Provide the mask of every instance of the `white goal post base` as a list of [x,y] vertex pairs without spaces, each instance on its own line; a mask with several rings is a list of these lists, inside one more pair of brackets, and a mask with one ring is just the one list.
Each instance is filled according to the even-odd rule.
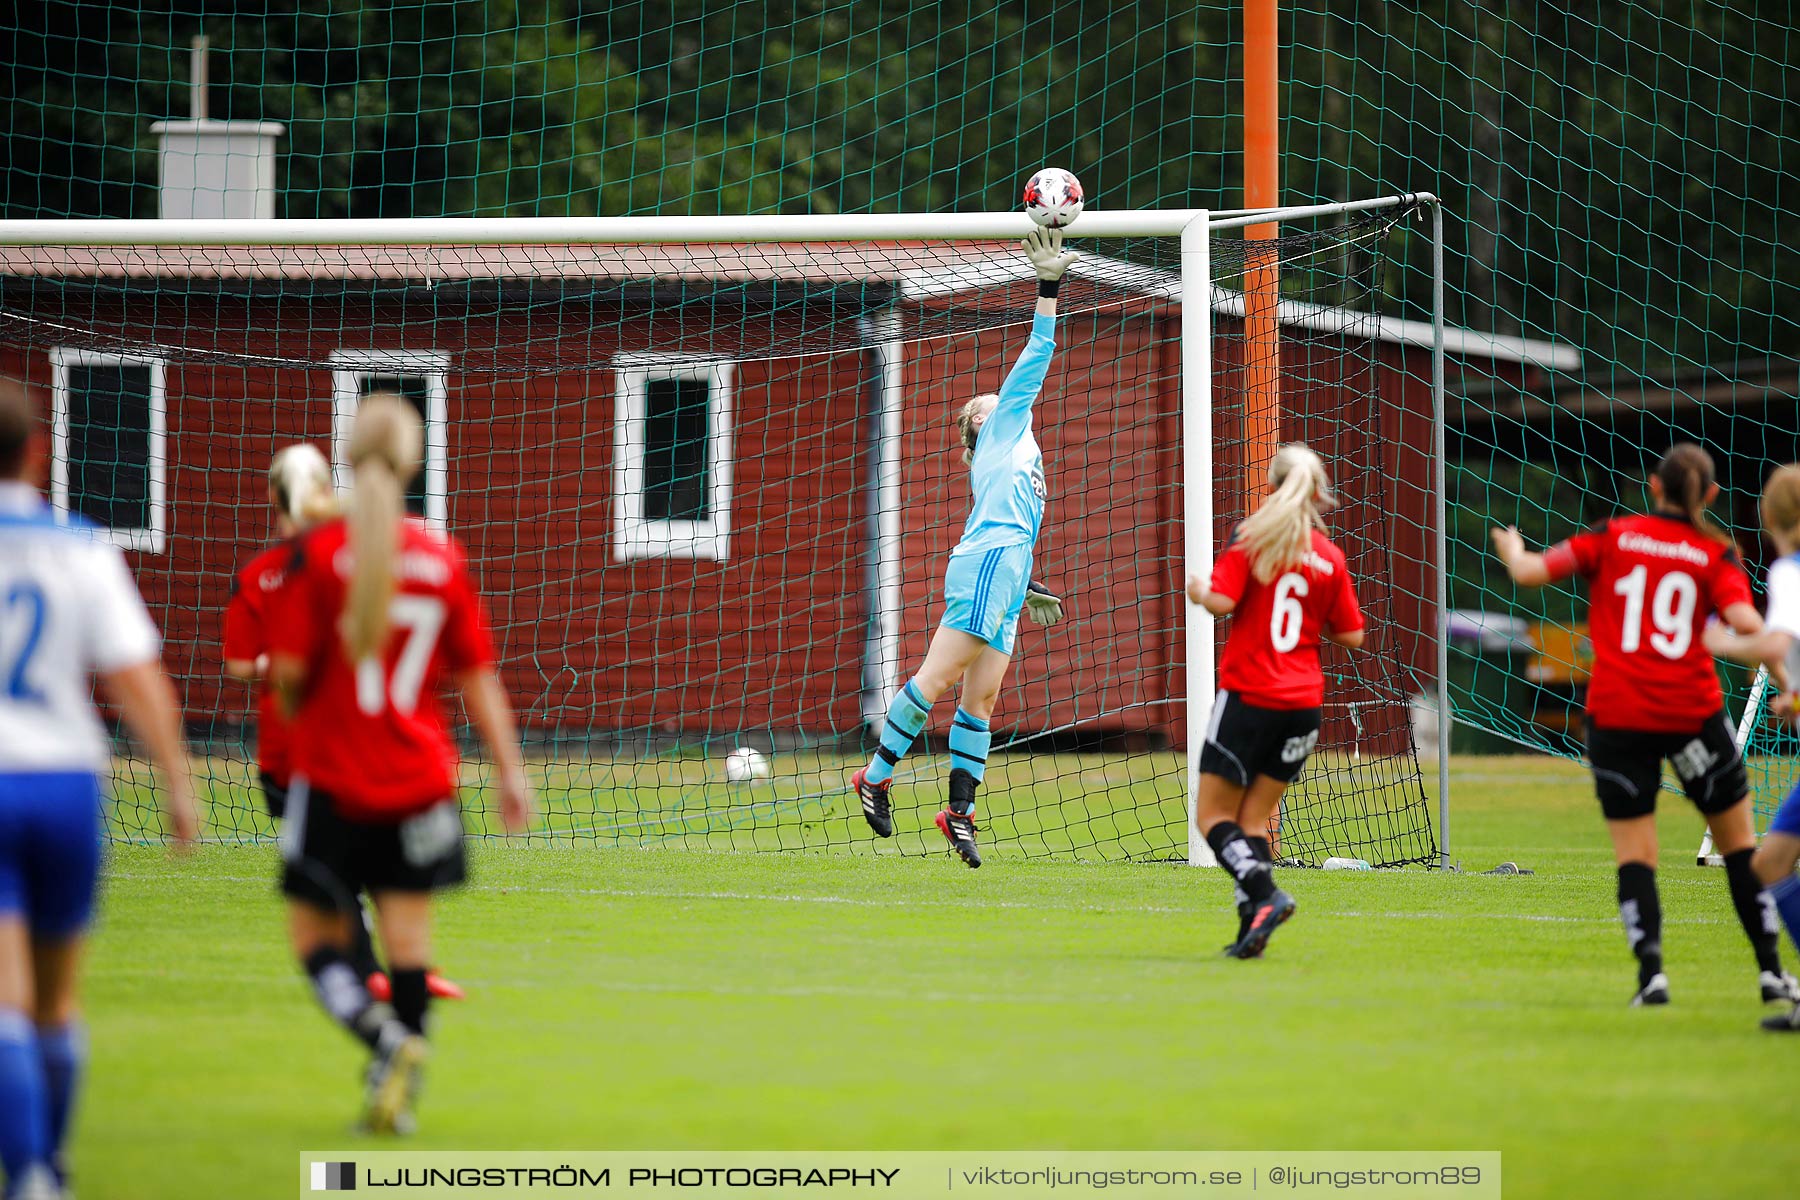
[[[1768,685],[1767,669],[1759,666],[1736,731],[1736,739],[1740,752],[1746,747]],[[1701,866],[1723,866],[1723,856],[1714,853],[1712,837],[1709,829],[1703,835],[1702,841],[1696,855],[1696,865]]]

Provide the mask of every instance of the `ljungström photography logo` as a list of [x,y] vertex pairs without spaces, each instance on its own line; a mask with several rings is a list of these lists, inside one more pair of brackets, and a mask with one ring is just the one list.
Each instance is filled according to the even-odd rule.
[[356,1189],[356,1165],[351,1162],[313,1162],[311,1166],[311,1191],[343,1191]]

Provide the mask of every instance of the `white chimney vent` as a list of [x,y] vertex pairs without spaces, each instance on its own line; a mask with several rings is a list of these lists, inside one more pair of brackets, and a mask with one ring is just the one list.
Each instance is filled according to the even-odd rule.
[[286,130],[279,122],[244,120],[212,120],[207,118],[207,38],[197,35],[192,41],[190,91],[191,119],[156,122],[150,128],[159,140],[160,217],[165,218],[272,218],[275,214],[276,141]]

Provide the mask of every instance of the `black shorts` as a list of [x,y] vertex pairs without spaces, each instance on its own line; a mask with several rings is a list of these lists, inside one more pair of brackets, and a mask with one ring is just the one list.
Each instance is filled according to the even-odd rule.
[[1653,814],[1662,777],[1661,764],[1666,758],[1674,767],[1689,800],[1706,816],[1725,811],[1740,801],[1750,792],[1745,767],[1727,714],[1722,708],[1697,731],[1676,733],[1590,728],[1588,740],[1588,755],[1603,813],[1610,820],[1632,819]]
[[1218,692],[1207,737],[1201,752],[1199,766],[1201,773],[1219,776],[1245,788],[1258,776],[1266,776],[1286,784],[1297,778],[1317,742],[1322,720],[1322,709],[1269,709],[1250,705],[1228,690]]
[[288,815],[280,831],[283,866],[281,889],[285,895],[329,910],[355,912],[358,892],[431,892],[459,885],[467,879],[461,813],[455,799],[447,799],[415,816],[396,823],[355,820],[343,816],[330,796],[309,787],[303,778],[292,780]]
[[269,774],[259,771],[259,781],[267,810],[272,818],[279,822],[284,818],[286,812],[288,789],[285,785],[278,783]]

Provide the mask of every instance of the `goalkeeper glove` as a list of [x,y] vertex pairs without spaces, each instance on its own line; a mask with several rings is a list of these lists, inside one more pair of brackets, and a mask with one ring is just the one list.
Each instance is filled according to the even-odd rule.
[[1032,580],[1027,586],[1027,594],[1025,604],[1033,621],[1040,626],[1050,626],[1059,622],[1063,615],[1063,602],[1046,588]]
[[1028,234],[1022,243],[1025,253],[1041,282],[1054,283],[1060,280],[1067,269],[1078,256],[1075,252],[1062,250],[1063,236],[1061,229],[1049,229],[1039,227]]

